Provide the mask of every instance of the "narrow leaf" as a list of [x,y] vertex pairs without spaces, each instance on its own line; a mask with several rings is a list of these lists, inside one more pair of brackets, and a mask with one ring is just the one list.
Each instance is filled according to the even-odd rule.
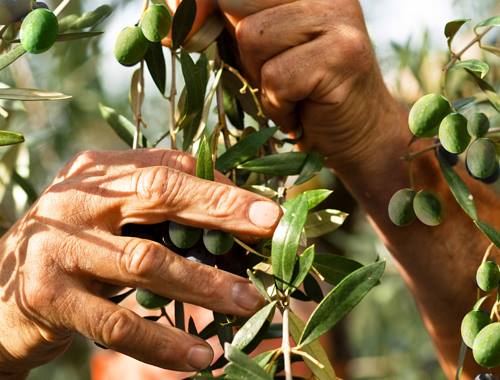
[[444,32],[445,36],[446,37],[448,42],[448,45],[451,49],[451,45],[454,38],[457,33],[463,25],[469,21],[471,20],[469,19],[458,19],[449,22],[446,24]]
[[0,146],[4,146],[13,145],[21,143],[22,143],[26,140],[22,134],[16,132],[4,131],[0,131]]
[[177,9],[173,18],[172,27],[172,48],[175,50],[179,48],[185,40],[192,28],[195,18],[197,10],[197,5],[195,0],[183,0]]
[[21,88],[2,88],[0,91],[0,99],[10,100],[29,101],[47,101],[64,100],[69,99],[72,97],[58,92],[53,92],[35,89]]
[[500,232],[493,227],[486,223],[479,220],[478,220],[474,222],[480,230],[484,233],[497,248],[500,248]]
[[174,302],[175,320],[175,327],[179,329],[180,330],[185,331],[185,318],[184,305],[182,302],[176,301]]
[[214,180],[214,167],[212,159],[212,154],[211,150],[210,145],[204,136],[200,144],[197,156],[196,173],[196,177],[207,180],[212,181]]
[[266,156],[252,160],[238,166],[239,169],[272,176],[283,176],[298,175],[301,171],[307,157],[307,153],[297,152],[290,152],[288,153],[284,153]]
[[324,157],[318,153],[314,152],[308,154],[304,164],[298,177],[294,185],[299,185],[304,183],[310,180],[317,173],[323,168],[324,162]]
[[249,136],[243,139],[229,149],[217,159],[216,165],[217,171],[226,172],[232,169],[256,155],[259,150],[276,132],[278,128],[266,128],[249,135]]
[[231,345],[241,350],[243,350],[246,346],[252,342],[266,322],[274,313],[277,301],[273,301],[264,307],[250,318],[240,329],[235,335]]
[[7,67],[26,53],[26,51],[23,47],[22,45],[18,45],[0,56],[0,71]]
[[[303,192],[302,195],[306,198],[308,205],[308,210],[312,210],[328,198],[328,197],[334,192],[330,190],[321,189],[317,190],[311,190]],[[284,208],[288,208],[293,199],[291,200],[287,200],[283,205]]]
[[439,154],[438,156],[441,170],[449,187],[451,191],[458,203],[462,208],[473,220],[477,220],[478,218],[477,212],[473,197],[463,180],[460,177],[453,169],[446,160],[444,160]]
[[494,88],[487,82],[481,78],[474,72],[470,70],[465,69],[473,79],[481,90],[485,93],[491,105],[500,113],[500,96],[496,92]]
[[309,273],[308,273],[305,278],[303,283],[305,294],[308,297],[312,300],[317,303],[321,303],[324,297],[324,295],[320,285],[315,277]]
[[309,273],[311,269],[314,262],[315,254],[315,245],[309,247],[299,256],[298,261],[298,268],[297,273],[294,278],[292,284],[293,287],[298,288],[304,281],[306,277]]
[[314,262],[314,266],[325,279],[329,283],[332,285],[336,285],[351,273],[361,268],[362,264],[358,262],[339,255],[327,254],[316,254]]
[[500,26],[500,16],[494,16],[480,22],[476,25],[475,29],[482,27],[487,27],[491,26],[496,27]]
[[145,58],[148,70],[156,86],[162,95],[164,95],[166,90],[166,66],[164,54],[163,49],[161,43],[152,43],[149,48]]
[[359,269],[348,276],[333,289],[318,306],[311,316],[306,326],[300,339],[300,345],[306,345],[312,342],[336,325],[336,323],[352,310],[379,281],[383,274],[385,267],[385,262],[379,262]]
[[[99,104],[99,108],[102,116],[108,124],[123,141],[130,147],[134,146],[133,145],[134,136],[136,127],[133,123],[123,116],[119,114],[113,109],[102,104]],[[143,147],[147,147],[147,141],[144,136],[142,140]]]
[[269,374],[247,355],[236,348],[227,343],[224,347],[225,357],[230,361],[230,365],[226,368],[225,372],[229,379],[234,380],[272,380],[272,378]]
[[272,244],[272,262],[273,272],[278,281],[278,286],[284,288],[283,284],[289,284],[292,277],[297,256],[297,252],[302,231],[307,217],[308,207],[305,197],[301,195],[292,202],[281,220],[274,234]]
[[349,215],[345,213],[337,210],[328,209],[316,212],[315,212],[308,215],[307,220],[305,226],[305,231],[307,238],[316,238],[332,232],[339,228],[344,223],[348,216]]
[[467,69],[479,75],[480,78],[482,79],[486,76],[489,71],[490,67],[489,66],[486,62],[475,59],[469,59],[471,60],[466,60],[457,62],[454,66],[452,67],[456,69],[460,68],[463,69]]

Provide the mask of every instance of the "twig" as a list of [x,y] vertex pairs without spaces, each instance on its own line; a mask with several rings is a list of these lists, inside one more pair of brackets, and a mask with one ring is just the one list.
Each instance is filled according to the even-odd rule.
[[177,149],[176,122],[176,115],[175,117],[176,109],[176,101],[175,103],[177,93],[176,84],[176,52],[171,49],[171,88],[169,98],[171,115],[170,116],[170,128],[171,148],[175,150]]
[[142,114],[141,110],[142,106],[142,102],[144,94],[144,61],[141,61],[140,65],[139,74],[139,78],[137,86],[138,86],[137,91],[137,100],[138,104],[133,105],[135,109],[136,115],[134,115],[136,120],[136,129],[134,134],[133,147],[134,151],[139,148],[139,142],[141,134]]
[[443,71],[446,72],[458,61],[459,61],[464,53],[475,44],[481,41],[481,40],[487,33],[493,29],[493,27],[487,27],[482,33],[478,34],[476,34],[476,37],[469,42],[462,50],[455,54],[455,53],[451,52],[452,56],[452,58],[448,64],[443,68]]
[[429,146],[419,151],[415,152],[410,152],[406,154],[406,155],[402,157],[403,160],[410,161],[419,156],[435,149],[441,146],[441,143],[436,143],[434,144]]
[[69,4],[70,4],[71,0],[62,0],[54,11],[54,14],[57,16],[62,13]]
[[289,309],[287,303],[283,311],[282,342],[282,347],[284,362],[284,366],[285,376],[286,380],[292,380],[293,378],[292,370],[291,365],[291,350],[290,343],[289,320]]

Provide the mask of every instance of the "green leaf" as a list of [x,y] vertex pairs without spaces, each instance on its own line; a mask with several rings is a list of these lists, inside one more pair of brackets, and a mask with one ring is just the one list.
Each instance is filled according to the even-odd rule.
[[[335,372],[330,363],[328,356],[318,340],[305,345],[301,349],[302,351],[307,353],[320,362],[323,366],[323,368],[318,366],[307,358],[304,358],[305,363],[312,372],[316,380],[336,380],[337,378]],[[305,328],[305,324],[295,313],[289,312],[289,325],[290,333],[294,341],[298,342]]]
[[476,207],[472,195],[464,182],[460,177],[453,169],[445,159],[438,155],[441,170],[446,181],[453,195],[459,204],[466,213],[468,215],[474,220],[477,220],[478,218]]
[[173,18],[172,27],[172,48],[175,50],[179,48],[185,40],[192,28],[195,18],[197,10],[196,0],[183,0],[177,9]]
[[205,136],[203,136],[198,151],[197,157],[196,172],[196,176],[205,180],[214,181],[214,167],[212,159],[212,154],[210,146]]
[[64,42],[77,40],[96,37],[102,35],[103,33],[104,32],[96,31],[90,31],[88,32],[78,32],[61,34],[57,37],[56,41],[59,42]]
[[163,49],[161,43],[152,43],[149,48],[146,54],[145,59],[149,72],[153,80],[161,94],[164,95],[166,90],[166,66],[164,54]]
[[303,282],[310,271],[314,262],[315,254],[315,247],[316,246],[312,245],[305,250],[298,258],[298,268],[297,273],[294,278],[292,284],[293,287],[298,288]]
[[185,317],[184,306],[183,302],[178,301],[174,301],[175,321],[175,327],[183,331],[185,331]]
[[269,296],[262,280],[258,277],[249,269],[247,269],[247,275],[249,279],[259,292],[264,298],[269,299]]
[[244,123],[244,112],[237,98],[230,93],[225,89],[223,95],[224,95],[223,100],[224,110],[230,122],[234,126],[238,129],[243,130],[245,126]]
[[451,50],[451,45],[454,38],[457,33],[463,25],[469,21],[471,20],[469,19],[459,19],[448,22],[447,24],[446,24],[444,32],[446,39],[447,37],[448,45]]
[[362,264],[358,262],[339,255],[327,254],[316,254],[314,262],[314,266],[325,279],[325,280],[332,285],[336,285],[347,276],[358,269],[362,268]]
[[297,152],[276,154],[263,157],[248,161],[238,166],[238,169],[240,169],[271,176],[283,176],[298,175],[301,171],[307,157],[307,153]]
[[198,333],[194,320],[192,316],[190,316],[188,323],[188,332],[189,334],[197,336],[198,334]]
[[21,88],[2,88],[0,91],[0,99],[10,100],[29,101],[50,101],[71,99],[71,96],[56,92],[52,92],[35,89]]
[[217,170],[223,172],[227,172],[256,155],[260,149],[276,132],[278,128],[265,128],[250,135],[231,147],[217,159],[216,166]]
[[[108,124],[115,132],[129,147],[133,147],[133,142],[136,129],[135,125],[125,117],[119,114],[113,109],[102,104],[99,104],[99,108],[102,116]],[[147,147],[147,141],[145,137],[143,137],[142,142],[143,147]]]
[[469,60],[459,61],[452,66],[452,68],[456,69],[460,68],[463,69],[467,69],[479,75],[482,80],[488,73],[490,68],[488,64],[486,62],[475,59],[471,59]]
[[466,69],[468,73],[473,79],[481,90],[485,93],[491,105],[495,108],[497,112],[500,112],[500,96],[496,92],[494,88],[487,82],[474,73],[473,71]]
[[269,374],[247,355],[242,352],[238,349],[227,343],[224,347],[225,356],[231,363],[225,368],[225,373],[229,379],[234,380],[272,380],[272,378]]
[[305,230],[307,238],[316,238],[332,232],[339,228],[344,223],[348,216],[349,215],[345,213],[337,210],[330,209],[326,209],[321,211],[315,212],[308,215],[307,220],[305,226]]
[[250,318],[239,330],[235,335],[231,344],[235,348],[242,350],[255,338],[262,328],[267,320],[273,315],[275,310],[277,301],[274,301],[265,306]]
[[112,8],[108,5],[102,5],[91,11],[85,13],[81,16],[71,25],[70,29],[81,29],[93,27],[100,23],[112,13]]
[[478,220],[474,222],[480,230],[484,233],[497,248],[500,248],[500,232],[493,227],[486,223],[479,220]]
[[4,131],[0,131],[0,146],[6,146],[13,145],[21,143],[22,143],[26,140],[22,134],[16,132]]
[[304,164],[299,175],[299,176],[295,182],[295,185],[299,185],[304,183],[310,180],[317,173],[323,168],[324,162],[324,157],[318,153],[313,152],[308,154]]
[[199,334],[199,337],[204,340],[207,340],[217,334],[216,323],[216,322],[212,320]]
[[305,197],[301,195],[292,202],[282,218],[275,231],[272,242],[272,265],[274,276],[278,279],[277,283],[280,288],[285,289],[284,284],[290,284],[297,256],[297,252],[299,245],[300,237],[307,217],[308,207]]
[[309,273],[308,273],[305,278],[303,284],[305,293],[307,297],[308,297],[315,302],[318,303],[322,302],[324,295],[320,285],[315,277]]
[[475,29],[482,27],[489,27],[491,26],[496,27],[500,26],[500,16],[493,16],[478,23],[475,27]]
[[19,58],[26,53],[26,51],[21,44],[9,50],[1,55],[0,56],[0,71],[2,70],[11,64]]
[[[312,210],[328,198],[328,197],[334,192],[330,190],[321,189],[317,190],[311,190],[303,192],[302,195],[306,198],[308,205],[308,210]],[[294,201],[292,200],[294,199],[286,201],[282,206],[286,209],[288,208],[290,203]]]
[[383,274],[385,267],[385,262],[378,262],[373,264],[359,269],[352,273],[341,281],[324,299],[317,307],[311,316],[304,330],[298,345],[306,345],[312,342],[329,330],[334,327],[336,323],[352,310],[379,281]]

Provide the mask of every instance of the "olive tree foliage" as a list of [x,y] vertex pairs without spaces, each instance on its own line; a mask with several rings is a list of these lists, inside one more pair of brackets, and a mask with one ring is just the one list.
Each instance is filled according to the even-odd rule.
[[[196,14],[196,1],[183,0],[174,15],[161,0],[145,1],[141,11],[116,38],[114,54],[118,62],[133,69],[130,79],[129,102],[131,118],[102,101],[98,111],[111,130],[132,149],[157,147],[168,141],[170,147],[193,154],[197,160],[196,176],[208,180],[214,180],[214,170],[220,171],[238,186],[265,196],[281,204],[285,213],[272,239],[249,245],[221,231],[205,231],[169,222],[154,226],[124,226],[123,234],[151,239],[161,243],[188,259],[247,276],[267,301],[266,305],[248,320],[215,313],[212,322],[200,329],[193,318],[186,314],[182,303],[159,297],[145,289],[134,289],[111,299],[118,303],[135,293],[136,301],[148,312],[143,317],[153,320],[164,319],[176,327],[206,339],[217,336],[225,354],[195,378],[270,379],[278,377],[293,379],[292,361],[304,361],[316,379],[336,379],[335,371],[318,339],[345,317],[381,280],[386,263],[378,260],[368,265],[334,254],[317,252],[310,240],[332,232],[341,226],[348,215],[342,211],[322,208],[322,204],[332,193],[327,189],[309,190],[293,198],[287,195],[323,170],[323,157],[314,152],[302,154],[294,149],[296,141],[283,134],[262,112],[258,92],[238,69],[231,42],[217,15],[195,36],[187,38]],[[489,107],[488,114],[498,111],[499,101],[493,85],[487,82],[488,64],[480,60],[461,61],[464,50],[454,51],[452,41],[466,20],[458,20],[447,24],[445,33],[450,51],[450,60],[445,69],[442,93],[426,95],[414,105],[410,118],[410,128],[417,138],[440,138],[427,151],[407,153],[409,162],[428,152],[436,150],[443,174],[458,202],[493,244],[499,245],[498,231],[480,220],[465,184],[452,169],[458,159],[455,155],[467,150],[467,167],[473,178],[490,183],[498,173],[497,130],[484,112],[468,113],[477,108]],[[72,8],[69,1],[63,1],[52,11],[28,1],[24,10],[13,12],[0,31],[0,71],[25,55],[36,55],[64,44],[68,47],[98,39],[103,31],[101,22],[113,11],[112,7],[105,5],[83,14]],[[389,216],[397,225],[409,225],[417,219],[429,225],[439,225],[443,219],[439,199],[424,189],[402,189],[389,204]],[[34,202],[37,193],[22,165],[24,135],[10,129],[0,132],[0,144],[6,146],[2,165],[4,186],[12,182],[23,194],[12,201]],[[0,89],[0,116],[7,120],[18,113],[19,102],[65,102],[70,96],[49,90],[7,87]],[[168,124],[157,126],[163,133],[153,139],[144,131],[150,123],[143,111],[146,100],[146,83],[153,83],[169,110]],[[477,95],[465,98],[451,98],[447,91],[448,73],[456,70],[465,70],[478,88]],[[481,42],[500,22],[498,17],[478,23],[475,29],[477,35],[471,45],[478,43],[489,53],[498,54],[497,48]],[[479,341],[490,342],[495,333],[496,304],[487,323],[477,331]],[[302,320],[294,311],[292,299],[315,303],[315,308],[308,320]],[[489,367],[499,364],[482,342],[474,352],[477,362]],[[485,291],[494,292],[496,264],[491,266],[486,253],[484,263],[489,268],[477,284],[488,283]],[[262,340],[281,337],[281,347],[256,355],[252,353]],[[61,115],[77,124],[71,113],[84,114],[85,105],[75,98]],[[38,132],[37,139],[64,139],[64,134]],[[464,341],[472,339],[471,327],[465,326]],[[321,282],[330,284],[333,290],[323,295]],[[281,314],[283,323],[273,323],[275,313]],[[475,326],[486,319],[471,317]],[[173,303],[173,318],[165,309]],[[27,114],[32,115],[41,108],[32,107]],[[473,311],[480,311],[480,301]],[[397,46],[402,55],[405,47]]]

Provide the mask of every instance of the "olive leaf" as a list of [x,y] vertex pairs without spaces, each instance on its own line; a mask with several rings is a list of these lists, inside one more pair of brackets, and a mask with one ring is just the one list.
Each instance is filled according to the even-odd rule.
[[[102,104],[99,104],[100,113],[104,119],[108,124],[115,132],[129,147],[133,146],[134,137],[136,128],[134,124],[122,115],[118,114],[116,110],[113,109]],[[148,144],[147,140],[143,135],[142,142],[142,146],[147,148]]]
[[281,289],[285,288],[284,284],[290,284],[297,258],[297,252],[299,245],[300,237],[306,221],[308,209],[308,205],[305,197],[302,195],[292,201],[289,206],[275,231],[272,242],[272,266],[274,275],[277,279],[277,284]]
[[478,74],[481,79],[483,79],[488,73],[490,69],[489,65],[486,62],[475,59],[469,59],[471,60],[466,60],[460,61],[456,63],[452,66],[454,69],[460,69],[458,68],[467,69],[477,74]]
[[64,42],[77,40],[91,38],[99,36],[103,34],[103,32],[97,31],[90,31],[88,32],[78,32],[61,34],[57,37],[56,41],[59,42]]
[[314,266],[327,282],[332,285],[336,285],[349,274],[361,268],[362,264],[356,261],[350,259],[343,256],[331,254],[316,254],[314,261]]
[[497,112],[500,112],[500,96],[496,92],[494,88],[487,82],[476,74],[475,72],[465,68],[468,73],[476,83],[480,89],[484,92],[488,99],[491,105],[495,108]]
[[47,91],[35,89],[23,88],[2,88],[0,91],[0,99],[10,100],[29,101],[48,101],[65,100],[70,99],[73,97],[57,92]]
[[137,116],[141,114],[142,107],[145,99],[144,88],[143,71],[140,67],[134,71],[131,82],[129,94],[129,100],[133,114]]
[[344,223],[348,216],[348,214],[337,210],[327,209],[316,212],[309,214],[305,226],[305,231],[307,238],[316,238],[332,232],[339,228]]
[[203,179],[211,181],[215,180],[214,179],[214,167],[212,159],[212,154],[210,146],[205,136],[203,136],[198,150],[196,168],[196,176]]
[[486,223],[479,220],[474,221],[474,222],[479,229],[484,233],[497,248],[500,248],[500,232],[493,227]]
[[500,26],[500,16],[494,16],[480,22],[476,25],[474,29],[477,30],[478,28],[485,27],[496,27]]
[[278,128],[265,128],[256,132],[241,140],[236,144],[231,147],[218,158],[216,164],[217,171],[226,172],[232,169],[253,157],[268,140],[277,132]]
[[26,53],[26,51],[21,44],[17,46],[0,55],[0,71],[7,67]]
[[188,333],[192,335],[198,336],[198,333],[195,322],[192,316],[190,316],[188,323]]
[[315,277],[309,273],[307,273],[303,283],[305,295],[311,300],[317,303],[319,303],[323,300],[324,296],[321,287]]
[[[306,199],[308,204],[308,208],[310,211],[326,200],[334,191],[323,189],[319,189],[317,190],[311,190],[303,192],[302,194]],[[284,208],[287,209],[293,200],[287,200],[283,205]]]
[[151,44],[146,54],[145,59],[147,66],[149,72],[156,86],[162,95],[164,95],[166,90],[166,67],[164,54],[163,49],[161,43],[151,43]]
[[238,169],[240,169],[271,176],[288,176],[301,174],[300,173],[308,156],[306,153],[298,152],[288,152],[290,153],[285,153],[270,155],[248,161],[238,166]]
[[229,120],[232,125],[238,129],[243,130],[245,126],[244,123],[244,117],[245,115],[240,103],[237,98],[230,93],[226,90],[224,90],[223,95],[223,101],[224,109],[225,113]]
[[4,131],[0,131],[0,146],[6,146],[13,145],[21,143],[22,143],[26,140],[22,134],[16,132]]
[[469,21],[471,20],[469,19],[456,19],[458,20],[453,20],[449,22],[445,25],[444,33],[448,43],[448,46],[451,50],[451,45],[454,38],[457,33],[463,25]]
[[274,313],[276,307],[277,301],[274,301],[265,306],[250,318],[238,331],[235,335],[231,344],[235,348],[242,350],[249,344],[250,344],[260,331],[264,325],[266,321],[270,319]]
[[[335,372],[324,349],[318,341],[314,341],[301,347],[301,351],[302,351],[310,355],[322,364],[322,368],[310,360],[306,356],[304,359],[305,363],[312,372],[316,380],[333,380],[337,379]],[[298,342],[305,328],[305,324],[295,313],[291,312],[289,314],[289,325],[290,333],[294,341]]]
[[182,302],[178,301],[174,301],[175,321],[175,327],[183,331],[185,330],[185,318],[184,305]]
[[272,380],[272,377],[261,367],[247,355],[235,347],[231,346],[228,342],[224,345],[225,357],[230,363],[225,370],[226,377],[232,380]]
[[176,50],[180,47],[185,40],[192,28],[193,24],[195,20],[197,9],[197,5],[195,0],[183,0],[178,7],[173,18],[172,25],[172,49]]
[[307,157],[296,181],[295,180],[295,185],[299,185],[304,183],[310,180],[317,173],[323,168],[324,162],[324,157],[318,153],[314,152],[310,152],[312,153],[308,153]]
[[385,262],[378,262],[359,269],[349,275],[340,282],[324,299],[317,307],[311,316],[305,327],[299,342],[300,347],[306,345],[312,342],[329,330],[334,327],[336,323],[352,310],[379,281],[383,274],[385,267]]
[[81,29],[93,27],[101,22],[111,14],[113,10],[111,6],[104,4],[106,5],[102,5],[91,11],[83,14],[75,21],[71,27],[73,29]]
[[12,174],[12,178],[13,182],[17,184],[24,192],[26,195],[28,199],[27,200],[28,204],[32,205],[38,199],[39,195],[38,193],[30,181],[26,178],[20,175],[18,171],[14,170]]
[[292,282],[292,287],[298,288],[304,281],[306,277],[310,271],[314,262],[315,254],[315,247],[316,246],[312,245],[305,250],[299,257],[297,261],[298,266],[296,274]]

